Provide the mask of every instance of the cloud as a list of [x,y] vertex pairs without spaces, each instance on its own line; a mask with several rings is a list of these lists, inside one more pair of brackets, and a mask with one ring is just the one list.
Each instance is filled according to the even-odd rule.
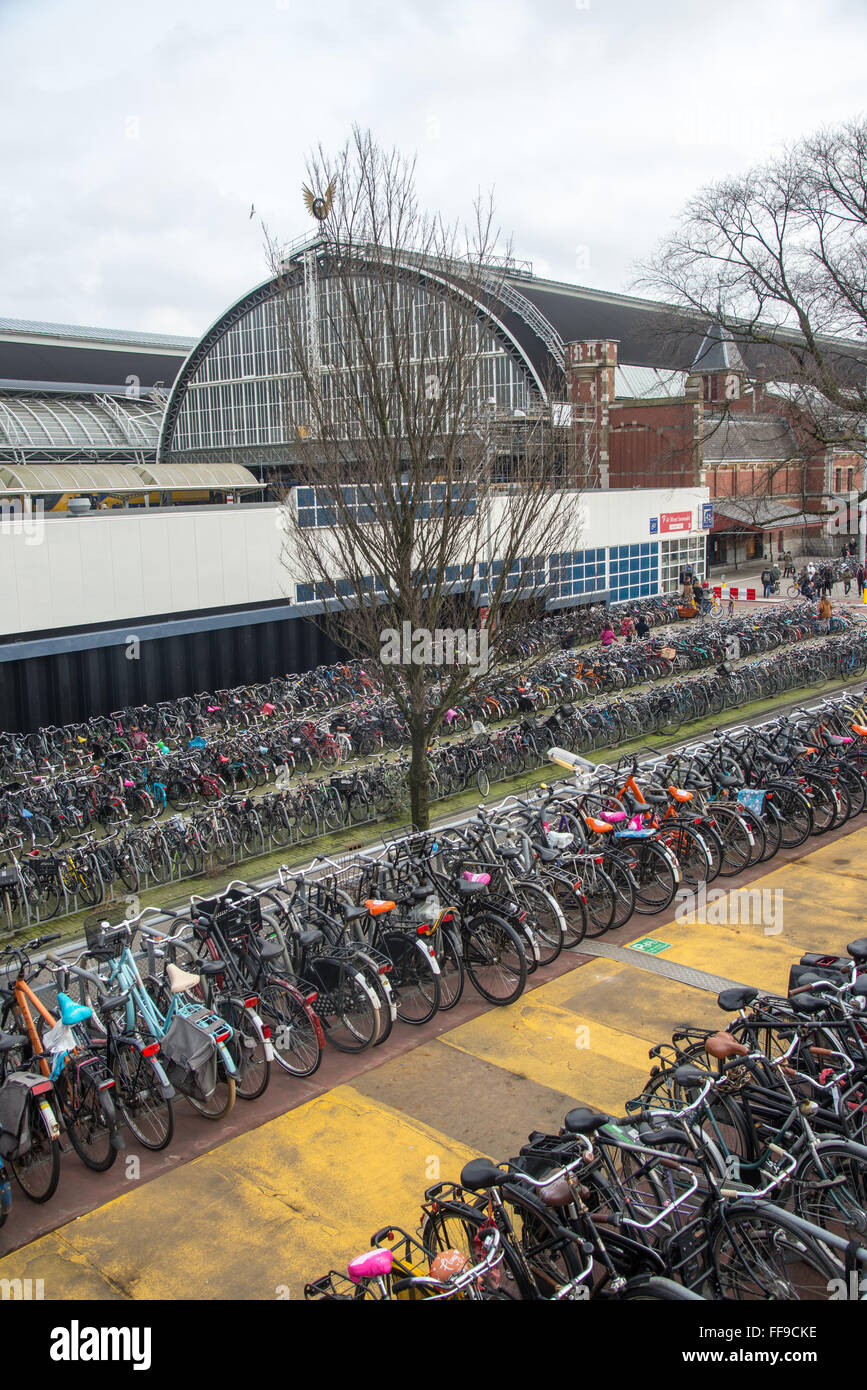
[[640,0],[482,0],[392,5],[335,0],[326,8],[289,0],[150,0],[146,10],[105,0],[5,2],[0,15],[4,68],[0,153],[6,212],[0,224],[1,313],[15,316],[197,334],[267,272],[257,220],[248,217],[251,202],[280,239],[291,240],[310,225],[299,195],[306,153],[313,145],[339,146],[356,120],[417,159],[421,201],[452,219],[467,215],[477,190],[494,188],[499,222],[517,254],[555,278],[612,289],[628,289],[636,260],[646,255],[697,186],[762,160],[782,141],[859,113],[867,43],[864,13],[846,0],[805,8],[780,0],[733,0],[713,11],[684,0],[651,6]]

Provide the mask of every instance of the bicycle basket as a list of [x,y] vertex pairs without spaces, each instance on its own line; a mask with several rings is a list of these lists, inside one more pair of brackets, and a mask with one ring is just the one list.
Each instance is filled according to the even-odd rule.
[[[262,917],[261,902],[259,898],[240,889],[230,889],[226,894],[210,899],[204,899],[195,905],[197,915],[206,915],[211,918],[216,928],[229,940],[235,940],[250,935],[258,935],[262,927]],[[201,936],[202,928],[196,933]]]
[[115,958],[121,954],[128,940],[127,932],[114,933],[113,929],[126,922],[126,904],[105,905],[98,911],[84,918],[84,929],[86,942],[90,951],[103,953],[106,958]]

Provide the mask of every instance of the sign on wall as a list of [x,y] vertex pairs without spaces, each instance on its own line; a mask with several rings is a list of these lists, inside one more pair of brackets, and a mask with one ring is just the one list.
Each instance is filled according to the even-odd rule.
[[682,512],[660,513],[660,529],[661,533],[688,532],[692,529],[692,511],[682,511]]
[[700,509],[700,529],[705,530],[709,530],[713,528],[714,514],[714,508],[711,502],[701,504]]
[[649,520],[649,532],[652,536],[658,534],[659,528],[659,517],[651,517]]

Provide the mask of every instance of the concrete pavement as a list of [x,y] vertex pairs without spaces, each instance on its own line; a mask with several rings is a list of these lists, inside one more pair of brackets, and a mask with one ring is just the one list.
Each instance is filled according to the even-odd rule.
[[[425,1186],[458,1176],[463,1162],[480,1152],[499,1159],[515,1153],[530,1129],[558,1127],[566,1110],[579,1100],[621,1114],[624,1100],[638,1092],[649,1070],[648,1048],[682,1024],[711,1025],[723,1022],[712,991],[687,982],[691,966],[781,993],[791,964],[806,948],[841,952],[848,940],[863,934],[863,897],[867,871],[867,827],[815,846],[813,841],[749,884],[755,911],[727,896],[708,900],[703,922],[635,918],[616,936],[631,960],[596,957],[530,990],[515,1005],[455,1021],[438,1035],[377,1065],[369,1064],[352,1079],[173,1168],[0,1259],[0,1278],[43,1279],[46,1299],[278,1299],[303,1297],[303,1283],[363,1251],[373,1230],[391,1221],[413,1230]],[[761,902],[782,904],[782,914],[763,912]]]

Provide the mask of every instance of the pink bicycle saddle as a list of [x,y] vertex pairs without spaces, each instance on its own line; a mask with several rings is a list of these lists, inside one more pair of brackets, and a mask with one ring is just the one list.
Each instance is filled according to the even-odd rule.
[[393,1251],[386,1249],[376,1249],[355,1258],[350,1262],[347,1268],[348,1276],[353,1283],[357,1283],[363,1278],[369,1278],[387,1274],[391,1272],[393,1261]]

